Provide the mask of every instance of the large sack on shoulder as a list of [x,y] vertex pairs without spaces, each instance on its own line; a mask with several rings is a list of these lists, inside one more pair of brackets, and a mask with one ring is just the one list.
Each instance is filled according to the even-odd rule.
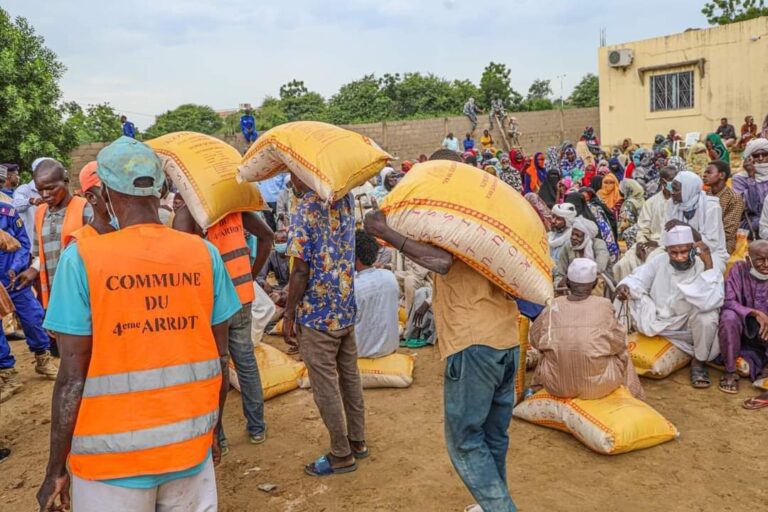
[[[414,357],[410,355],[396,353],[388,356],[373,359],[369,358],[358,358],[358,364],[363,388],[407,388],[413,383]],[[311,383],[306,369],[299,380],[299,385],[302,389],[311,388]]]
[[540,305],[553,296],[552,275],[553,262],[550,257],[546,231],[538,215],[529,203],[514,189],[499,179],[471,166],[453,161],[437,160],[415,165],[397,186],[384,199],[381,208],[387,217],[387,224],[400,233],[411,238],[438,246],[452,253],[510,294]]
[[664,337],[659,336],[649,337],[636,332],[628,336],[628,347],[637,375],[653,379],[662,379],[689,364],[692,358],[676,347]]
[[590,400],[557,398],[542,390],[515,408],[513,412],[514,416],[529,422],[570,433],[589,448],[598,453],[613,455],[651,447],[677,438],[679,433],[675,426],[649,405],[633,397],[627,389],[622,386],[609,395],[600,399]]
[[283,124],[269,130],[257,139],[243,157],[239,170],[240,179],[247,181],[262,181],[282,172],[292,171],[324,200],[333,201],[344,196],[357,186],[376,175],[392,157],[366,136],[330,124],[312,121],[300,121]]
[[[296,361],[278,349],[270,345],[260,343],[254,349],[265,401],[298,388],[298,380],[305,369],[304,363]],[[240,392],[240,387],[233,361],[230,357],[229,366],[229,372],[230,384]]]
[[264,210],[268,208],[262,197],[256,184],[238,182],[236,178],[237,167],[240,161],[240,153],[233,147],[219,139],[203,134],[192,132],[175,132],[151,140],[147,143],[161,159],[164,172],[171,178],[184,199],[194,219],[205,230],[232,212]]

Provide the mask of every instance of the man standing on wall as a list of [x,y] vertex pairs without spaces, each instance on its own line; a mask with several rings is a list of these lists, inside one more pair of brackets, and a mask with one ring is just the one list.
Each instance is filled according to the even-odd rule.
[[132,138],[136,138],[136,133],[135,126],[132,122],[128,121],[127,117],[123,114],[120,119],[122,126],[123,135]]

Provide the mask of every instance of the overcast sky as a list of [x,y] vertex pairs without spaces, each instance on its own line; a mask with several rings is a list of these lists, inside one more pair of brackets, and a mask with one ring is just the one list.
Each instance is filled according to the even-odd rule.
[[608,44],[660,36],[707,25],[700,11],[705,0],[592,0],[349,0],[125,0],[120,2],[99,0],[4,0],[2,6],[13,16],[25,16],[68,68],[61,85],[65,98],[84,105],[108,101],[144,129],[152,122],[154,115],[188,102],[207,104],[217,109],[233,108],[246,101],[258,106],[265,95],[277,95],[280,85],[294,79],[303,80],[309,89],[330,97],[341,85],[364,75],[414,71],[429,72],[451,79],[469,79],[478,84],[483,69],[491,59],[511,67],[513,87],[523,94],[535,78],[551,79],[556,96],[560,95],[559,75],[564,75],[565,96],[586,72],[597,72],[596,58],[600,29],[606,27]]

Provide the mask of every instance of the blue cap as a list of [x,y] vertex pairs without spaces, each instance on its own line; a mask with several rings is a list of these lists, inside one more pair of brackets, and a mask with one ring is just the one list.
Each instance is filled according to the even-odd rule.
[[[151,196],[160,197],[162,188],[165,178],[160,160],[150,147],[130,137],[122,136],[99,152],[97,159],[98,166],[97,173],[103,184],[111,189],[124,194],[134,196]],[[141,178],[151,178],[145,186],[139,186],[135,183]]]

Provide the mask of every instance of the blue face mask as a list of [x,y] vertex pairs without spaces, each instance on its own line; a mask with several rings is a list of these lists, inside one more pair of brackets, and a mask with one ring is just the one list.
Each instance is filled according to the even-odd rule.
[[120,227],[118,219],[111,205],[111,199],[109,196],[109,189],[106,189],[106,191],[108,202],[106,203],[107,211],[110,217],[109,223],[116,231],[120,230]]
[[287,243],[275,243],[274,248],[275,246],[275,251],[279,254],[285,254],[287,249]]

